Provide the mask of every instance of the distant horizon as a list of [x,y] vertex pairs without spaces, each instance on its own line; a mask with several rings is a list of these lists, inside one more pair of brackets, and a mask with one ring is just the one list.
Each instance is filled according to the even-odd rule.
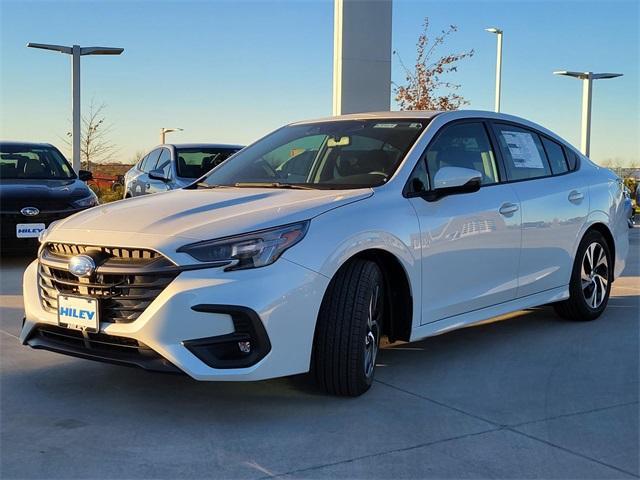
[[[212,142],[248,144],[285,123],[332,114],[333,1],[173,2],[119,2],[116,10],[110,2],[59,2],[2,0],[0,10],[0,139],[52,142],[69,157],[63,136],[70,130],[70,58],[57,53],[25,48],[28,42],[113,46],[125,48],[123,56],[82,58],[82,109],[86,115],[91,102],[106,103],[105,120],[114,126],[110,139],[118,149],[113,161],[129,164],[137,151],[147,151],[158,143],[160,127],[182,127],[184,131],[167,134],[167,142]],[[521,116],[549,128],[578,148],[580,143],[581,82],[552,74],[553,70],[608,71],[624,73],[622,78],[594,81],[591,159],[602,165],[640,168],[640,67],[639,3],[633,0],[603,1],[512,2],[504,1],[447,1],[417,2],[394,0],[392,46],[407,64],[413,64],[416,43],[424,17],[429,16],[432,36],[453,23],[459,29],[440,50],[441,55],[475,49],[475,56],[460,63],[459,71],[447,78],[462,86],[459,92],[471,103],[464,109],[493,110],[495,36],[483,30],[494,25],[504,30],[503,112]],[[394,55],[391,79],[402,83],[403,71]]]

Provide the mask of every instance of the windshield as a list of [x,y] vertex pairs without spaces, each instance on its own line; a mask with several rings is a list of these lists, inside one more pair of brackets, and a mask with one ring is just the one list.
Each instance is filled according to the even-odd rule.
[[75,178],[72,168],[60,153],[54,147],[13,144],[0,144],[0,179],[68,179]]
[[177,165],[177,173],[179,177],[195,179],[201,177],[210,170],[219,165],[230,156],[237,152],[240,148],[223,148],[219,147],[213,148],[204,148],[176,148],[178,160]]
[[407,152],[421,133],[428,121],[386,120],[341,120],[286,126],[241,151],[229,161],[223,164],[198,183],[198,187],[217,186],[263,186],[275,188],[284,188],[288,187],[341,189],[370,187],[382,185],[391,177]]

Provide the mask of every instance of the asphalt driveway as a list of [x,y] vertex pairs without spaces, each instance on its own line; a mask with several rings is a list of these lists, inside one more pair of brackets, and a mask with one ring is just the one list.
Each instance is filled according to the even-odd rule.
[[640,274],[640,228],[631,232],[632,252],[624,276],[615,283],[609,307],[601,319],[588,323],[572,323],[557,319],[550,308],[527,310],[478,326],[418,342],[385,348],[381,354],[376,384],[365,396],[354,399],[331,398],[317,393],[302,377],[252,383],[198,383],[186,377],[157,374],[71,358],[22,346],[17,341],[22,315],[21,276],[25,260],[3,260],[0,270],[0,430],[0,478],[203,478],[259,478],[275,476],[302,478],[629,478],[638,477],[638,441]]

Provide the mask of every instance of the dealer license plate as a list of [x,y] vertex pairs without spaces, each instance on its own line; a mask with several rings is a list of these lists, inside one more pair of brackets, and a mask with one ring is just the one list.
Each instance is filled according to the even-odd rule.
[[16,238],[37,238],[42,231],[46,228],[44,223],[20,223],[16,225]]
[[97,299],[91,298],[63,295],[58,295],[58,322],[60,326],[68,328],[84,330],[95,332],[99,330],[99,307]]

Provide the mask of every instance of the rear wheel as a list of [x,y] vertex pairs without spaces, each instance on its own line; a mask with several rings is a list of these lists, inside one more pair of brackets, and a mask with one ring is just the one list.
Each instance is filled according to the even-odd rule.
[[316,329],[312,368],[318,385],[326,392],[337,395],[350,396],[357,396],[367,391],[372,384],[382,331],[385,306],[385,287],[381,270],[376,263],[360,259],[356,259],[349,262],[339,270],[331,281],[322,303]]
[[569,286],[570,298],[555,305],[556,312],[561,316],[570,320],[585,321],[593,320],[599,317],[605,309],[608,302],[613,276],[613,263],[608,243],[601,233],[592,230],[585,235],[578,249]]

